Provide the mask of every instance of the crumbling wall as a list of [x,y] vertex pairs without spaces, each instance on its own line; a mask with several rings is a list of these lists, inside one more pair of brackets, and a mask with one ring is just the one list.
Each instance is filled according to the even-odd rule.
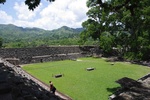
[[6,61],[4,65],[4,62],[0,62],[0,100],[63,100],[63,99],[51,93],[32,80],[26,77],[29,76],[21,73],[22,72],[21,69],[18,69],[14,66],[8,66],[7,62]]
[[[94,50],[93,49],[96,47],[92,46],[54,46],[50,47],[44,47],[28,48],[6,48],[0,49],[0,57],[5,58],[15,58],[19,59],[21,65],[22,64],[38,62],[48,61],[61,60],[69,59],[74,58],[83,57],[87,55],[88,53],[88,55],[92,54]],[[91,51],[92,50],[92,53]]]

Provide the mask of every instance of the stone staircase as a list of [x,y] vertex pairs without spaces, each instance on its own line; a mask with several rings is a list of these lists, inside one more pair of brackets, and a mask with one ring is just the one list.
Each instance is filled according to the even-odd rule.
[[1,58],[0,60],[0,100],[64,100],[64,99],[58,96],[51,93],[45,89],[36,82],[29,77],[31,76],[27,74],[26,75],[24,71],[17,67],[13,65],[8,62],[4,61]]

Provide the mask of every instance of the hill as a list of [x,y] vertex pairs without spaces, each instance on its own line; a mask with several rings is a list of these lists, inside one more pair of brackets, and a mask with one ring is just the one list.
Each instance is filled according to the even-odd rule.
[[38,28],[26,28],[20,27],[10,24],[6,25],[2,24],[0,24],[0,35],[4,40],[4,42],[8,42],[15,41],[20,39],[24,40],[37,39],[47,38],[52,39],[56,39],[69,38],[78,37],[79,35],[82,30],[82,28],[78,28],[76,29],[65,26],[62,27],[58,29],[52,30],[51,31]]
[[[0,37],[3,38],[3,42],[7,48],[8,44],[9,44],[9,45],[13,43],[13,44],[17,42],[21,44],[19,45],[23,45],[20,43],[25,42],[23,43],[28,43],[32,44],[34,41],[34,43],[36,42],[37,44],[37,41],[40,42],[39,45],[43,44],[41,43],[45,44],[45,41],[52,41],[53,39],[53,42],[57,40],[57,41],[59,40],[70,39],[79,38],[80,32],[84,29],[82,28],[72,28],[65,26],[59,28],[54,30],[46,30],[38,28],[26,28],[20,27],[10,24],[6,25],[4,24],[0,24]],[[51,43],[54,44],[56,43]],[[48,44],[50,44],[49,42]],[[7,46],[6,45],[7,43]]]

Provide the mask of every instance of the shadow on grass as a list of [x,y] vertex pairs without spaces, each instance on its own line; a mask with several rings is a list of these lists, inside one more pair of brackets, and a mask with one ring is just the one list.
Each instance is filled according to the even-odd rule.
[[107,91],[113,93],[114,93],[120,88],[122,87],[115,87],[113,88],[107,88]]

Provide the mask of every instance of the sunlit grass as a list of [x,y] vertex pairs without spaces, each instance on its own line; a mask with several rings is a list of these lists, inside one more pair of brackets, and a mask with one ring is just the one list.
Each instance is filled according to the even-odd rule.
[[[33,75],[47,84],[48,84],[49,80],[53,81],[53,82],[57,89],[58,90],[65,94],[66,94],[75,100],[108,100],[108,96],[113,93],[112,92],[113,88],[115,88],[119,86],[115,81],[123,77],[129,77],[137,80],[139,78],[145,75],[149,72],[150,72],[150,68],[143,66],[121,62],[117,62],[113,65],[110,64],[110,62],[106,62],[104,59],[96,58],[81,58],[77,60],[79,61],[72,61],[70,60],[58,61],[41,63],[31,64],[24,66],[23,69]],[[64,76],[60,78],[57,78],[51,77],[57,74],[63,74]],[[86,68],[90,68],[88,67],[92,67],[96,68],[95,70],[91,71],[86,71]]]

